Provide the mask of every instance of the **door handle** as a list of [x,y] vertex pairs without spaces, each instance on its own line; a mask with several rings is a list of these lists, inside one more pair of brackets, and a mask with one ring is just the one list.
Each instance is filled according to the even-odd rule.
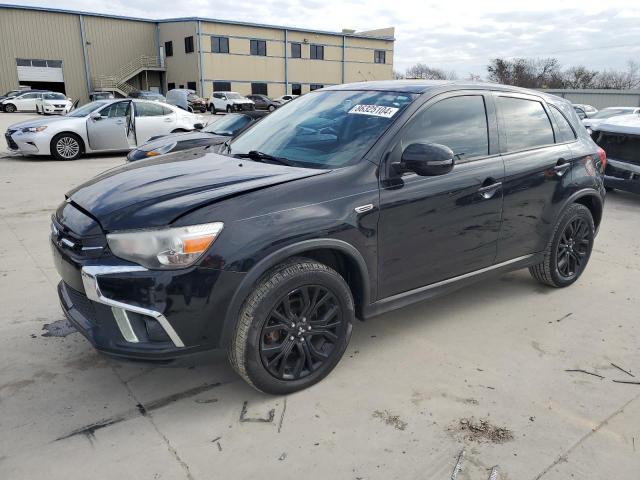
[[114,123],[118,125],[123,125],[124,123],[124,121],[123,120],[119,120]]
[[165,121],[163,122],[170,123],[173,121],[171,118],[167,118],[163,120]]
[[[488,181],[493,181],[495,182],[485,186],[483,186],[477,190],[483,199],[489,199],[493,197],[498,190],[502,186],[502,182],[496,182],[492,179],[488,179]],[[487,181],[484,182],[487,183]]]
[[556,167],[555,165],[554,170],[555,172],[558,177],[562,177],[570,167],[572,165],[564,159],[560,158],[557,162]]

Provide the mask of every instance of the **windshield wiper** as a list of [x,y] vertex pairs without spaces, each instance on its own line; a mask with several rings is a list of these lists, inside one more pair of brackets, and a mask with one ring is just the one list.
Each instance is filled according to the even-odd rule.
[[273,156],[259,151],[253,150],[246,153],[237,153],[232,155],[238,158],[248,158],[255,161],[262,162],[266,161],[269,162],[273,162],[288,166],[293,166],[286,158]]

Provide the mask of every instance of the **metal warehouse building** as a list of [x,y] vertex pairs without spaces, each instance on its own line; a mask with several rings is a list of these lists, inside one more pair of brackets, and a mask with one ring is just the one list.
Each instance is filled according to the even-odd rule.
[[207,97],[215,90],[234,90],[243,94],[260,93],[275,97],[288,93],[301,94],[317,88],[340,83],[393,78],[394,28],[388,28],[363,32],[348,30],[339,33],[202,18],[183,18],[152,20],[46,8],[0,4],[0,93],[25,85],[64,92],[71,97],[86,102],[91,91],[108,90],[124,96],[134,89],[150,89],[164,92],[172,88],[192,88]]

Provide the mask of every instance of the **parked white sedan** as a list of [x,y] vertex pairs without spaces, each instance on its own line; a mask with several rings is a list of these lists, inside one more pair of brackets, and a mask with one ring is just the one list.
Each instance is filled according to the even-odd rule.
[[117,99],[96,101],[85,105],[64,116],[28,121],[15,124],[9,127],[5,134],[6,141],[10,150],[29,155],[50,155],[61,160],[75,160],[85,153],[127,151],[145,143],[149,138],[176,132],[184,132],[202,128],[204,122],[202,116],[190,113],[171,105],[158,102],[133,99]]
[[73,104],[64,94],[55,92],[42,92],[35,102],[36,113],[43,114],[65,114],[71,111]]

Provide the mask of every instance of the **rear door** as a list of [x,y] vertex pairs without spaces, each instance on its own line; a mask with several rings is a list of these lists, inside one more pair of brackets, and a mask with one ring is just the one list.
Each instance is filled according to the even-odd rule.
[[571,180],[571,163],[572,153],[567,143],[557,142],[552,125],[550,108],[538,96],[501,92],[495,92],[495,99],[500,131],[500,146],[505,166],[505,176],[503,184],[504,203],[502,224],[496,261],[501,262],[543,251],[549,238],[549,231],[555,221],[558,204],[562,202],[570,188]]
[[40,94],[36,92],[29,92],[31,93],[26,93],[19,97],[15,99],[14,103],[19,111],[35,111],[36,107],[36,100]]
[[[497,148],[497,129],[491,93],[473,92],[457,92],[436,97],[414,115],[400,133],[397,141],[385,157],[385,174],[381,180],[379,232],[379,297],[383,298],[435,283],[490,266],[494,263],[501,220],[502,198],[503,162]],[[438,176],[419,176],[415,173],[395,174],[389,165],[399,161],[403,151],[410,143],[440,143],[451,148],[456,156],[456,164],[451,172]]]
[[89,143],[92,150],[126,150],[130,148],[130,143],[129,139],[131,132],[131,101],[127,100],[112,103],[100,110],[101,117],[96,119],[92,118],[88,118],[86,123]]
[[146,142],[150,137],[169,134],[176,128],[177,118],[177,114],[172,110],[157,102],[139,102],[134,102],[135,114],[135,127],[137,144],[140,145]]

